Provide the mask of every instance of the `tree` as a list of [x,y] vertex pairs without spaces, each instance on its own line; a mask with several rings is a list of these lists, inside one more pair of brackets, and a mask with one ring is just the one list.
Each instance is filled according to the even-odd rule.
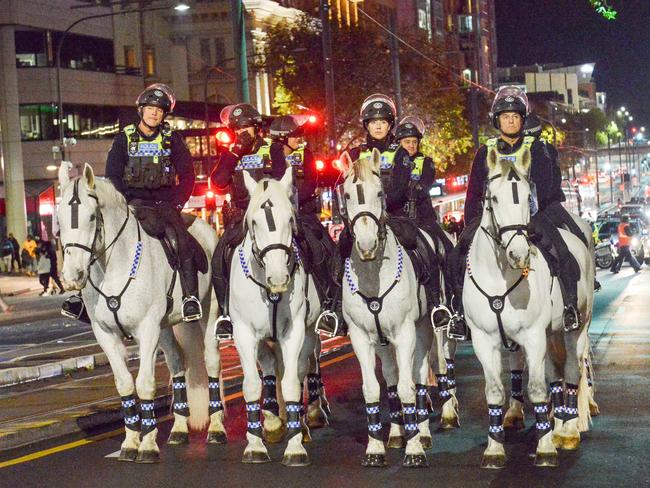
[[[404,115],[415,115],[421,117],[427,126],[423,149],[434,157],[437,167],[441,170],[454,163],[471,148],[471,136],[468,124],[463,116],[464,98],[458,88],[448,79],[447,74],[410,49],[400,48],[400,61]],[[393,88],[389,47],[385,38],[364,26],[346,27],[332,21],[331,26],[336,106],[336,134],[341,145],[352,147],[360,142],[363,132],[359,122],[359,109],[362,102],[369,94],[380,92],[392,96]],[[264,69],[271,73],[274,79],[276,109],[281,113],[290,113],[302,105],[321,112],[325,112],[324,80],[320,22],[305,14],[291,23],[279,23],[268,31],[264,51]],[[411,44],[430,58],[439,59],[439,51],[426,38],[413,35],[405,35]]]

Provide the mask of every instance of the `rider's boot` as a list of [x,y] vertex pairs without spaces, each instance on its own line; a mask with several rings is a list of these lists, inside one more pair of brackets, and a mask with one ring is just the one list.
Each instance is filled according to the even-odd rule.
[[581,314],[577,308],[574,304],[569,304],[564,307],[563,316],[563,322],[564,328],[566,332],[577,330],[581,328],[582,326]]
[[342,278],[342,266],[337,259],[334,272],[328,281],[330,282],[326,293],[327,297],[323,303],[323,310],[316,322],[316,333],[322,333],[328,337],[343,336],[347,336],[348,329],[342,314],[342,289],[340,285]]
[[596,279],[594,279],[594,292],[598,292],[601,290],[602,286],[600,282]]
[[[449,327],[447,333],[448,338],[461,341],[468,340],[469,338],[469,334],[463,311],[463,308],[460,297],[454,301],[458,302],[453,307],[454,312],[449,323]],[[462,296],[462,291],[461,293],[455,296]]]
[[90,324],[91,322],[86,310],[81,294],[77,294],[69,297],[63,302],[61,312],[62,315],[71,318],[79,320],[86,323]]
[[183,322],[191,322],[202,318],[202,309],[201,304],[198,298],[198,282],[197,273],[194,264],[194,260],[191,256],[190,258],[184,258],[180,260],[180,277],[181,287],[183,291],[182,310],[182,318]]
[[233,336],[233,327],[231,319],[229,315],[228,308],[228,297],[227,299],[228,289],[225,293],[226,296],[221,307],[221,315],[216,319],[215,326],[215,335],[218,340],[232,340]]

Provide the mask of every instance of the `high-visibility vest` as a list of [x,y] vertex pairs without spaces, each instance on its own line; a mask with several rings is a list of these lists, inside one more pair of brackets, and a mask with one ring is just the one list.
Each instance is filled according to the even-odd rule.
[[625,231],[629,227],[629,223],[620,223],[618,226],[618,239],[619,247],[631,246],[630,245],[631,241],[631,237],[627,235]]

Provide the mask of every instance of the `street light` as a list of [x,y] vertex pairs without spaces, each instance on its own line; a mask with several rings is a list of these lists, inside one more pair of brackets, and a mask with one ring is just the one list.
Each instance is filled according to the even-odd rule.
[[[56,77],[57,99],[58,116],[57,116],[59,136],[59,142],[61,157],[61,161],[65,160],[65,144],[64,139],[63,116],[62,98],[60,72],[61,70],[61,57],[62,47],[65,40],[70,31],[77,25],[84,21],[94,19],[110,17],[135,13],[140,13],[154,11],[167,10],[171,8],[170,6],[160,7],[150,7],[127,10],[122,10],[108,13],[91,15],[78,19],[67,27],[63,32],[58,44],[56,54]],[[187,11],[190,7],[185,4],[179,4],[174,7],[177,11]],[[144,49],[143,45],[140,49]],[[144,66],[141,67],[144,71]]]

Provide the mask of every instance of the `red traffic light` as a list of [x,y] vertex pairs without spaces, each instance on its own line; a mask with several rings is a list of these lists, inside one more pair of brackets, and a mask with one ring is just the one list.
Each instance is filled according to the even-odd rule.
[[315,162],[315,166],[317,171],[322,172],[325,168],[325,163],[323,160],[319,159],[318,158]]
[[315,124],[318,122],[318,118],[316,115],[312,114],[308,116],[308,122],[311,124]]
[[229,145],[233,143],[235,139],[234,135],[230,129],[224,128],[219,128],[215,134],[215,137],[219,145],[225,146]]
[[206,198],[210,199],[214,198],[215,194],[212,190],[208,190],[205,195],[206,197]]

